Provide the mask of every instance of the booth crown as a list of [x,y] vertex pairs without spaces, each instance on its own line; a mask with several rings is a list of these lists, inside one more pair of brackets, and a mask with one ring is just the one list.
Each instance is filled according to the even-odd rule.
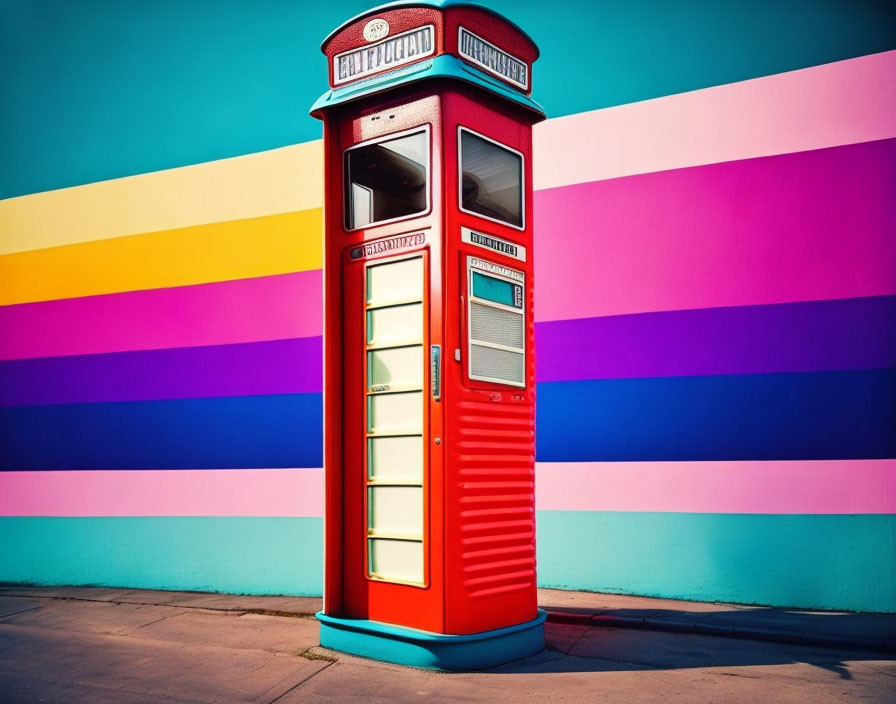
[[529,97],[532,89],[532,65],[540,54],[532,38],[514,23],[492,10],[464,0],[402,0],[371,9],[347,21],[327,36],[320,47],[328,60],[330,91],[322,96],[312,108],[312,114],[320,118],[322,110],[405,84],[433,78],[446,78],[471,83],[533,112],[536,120],[544,118],[543,109]]

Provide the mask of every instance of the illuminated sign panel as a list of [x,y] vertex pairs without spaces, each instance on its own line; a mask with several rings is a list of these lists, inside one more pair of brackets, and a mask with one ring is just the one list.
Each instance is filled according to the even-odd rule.
[[334,84],[340,84],[382,71],[398,67],[434,53],[434,25],[426,25],[394,36],[375,43],[334,56]]
[[518,308],[522,308],[522,287],[518,285],[493,277],[488,276],[474,271],[472,275],[472,291],[474,296],[496,303]]
[[466,59],[507,81],[523,89],[528,90],[529,81],[527,64],[460,26],[458,43],[460,56]]

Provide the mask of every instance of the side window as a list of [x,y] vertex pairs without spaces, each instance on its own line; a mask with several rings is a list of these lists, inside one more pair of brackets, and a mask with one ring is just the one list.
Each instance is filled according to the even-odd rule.
[[468,291],[468,372],[470,379],[521,387],[525,387],[525,314],[524,295],[525,273],[470,256],[467,260]]
[[523,218],[524,207],[523,198],[523,159],[522,154],[462,127],[459,129],[460,191],[460,210],[522,229],[524,225]]
[[429,130],[424,128],[397,136],[392,136],[350,148],[345,153],[345,228],[351,230],[371,225],[400,219],[427,212],[429,204]]

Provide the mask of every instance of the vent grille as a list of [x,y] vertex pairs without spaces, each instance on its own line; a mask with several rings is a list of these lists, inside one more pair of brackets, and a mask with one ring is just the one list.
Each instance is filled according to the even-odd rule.
[[471,375],[474,376],[500,380],[515,384],[524,384],[524,354],[472,344],[470,348],[471,356]]
[[471,600],[488,599],[495,596],[535,587],[534,451],[532,440],[534,433],[534,408],[530,406],[465,401],[457,405],[455,415],[460,433],[456,470],[453,474],[459,511],[455,527],[458,533],[462,583]]
[[524,332],[523,315],[472,302],[471,307],[471,338],[511,347],[524,348]]

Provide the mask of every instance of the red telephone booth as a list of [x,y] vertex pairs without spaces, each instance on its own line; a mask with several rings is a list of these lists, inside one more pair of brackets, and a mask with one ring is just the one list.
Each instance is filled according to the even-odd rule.
[[543,618],[536,601],[534,478],[535,435],[531,126],[545,115],[530,97],[537,47],[519,27],[486,8],[457,0],[396,2],[365,12],[342,25],[322,43],[328,61],[330,90],[313,105],[312,114],[325,122],[325,583],[320,642],[326,647],[394,662],[446,669],[483,667],[524,657],[543,648]]

